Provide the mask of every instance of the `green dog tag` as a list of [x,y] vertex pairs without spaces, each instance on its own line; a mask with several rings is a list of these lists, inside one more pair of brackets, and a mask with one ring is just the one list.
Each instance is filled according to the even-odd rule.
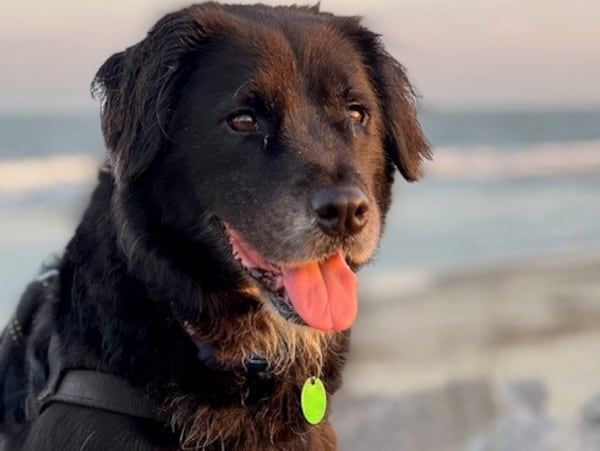
[[302,412],[307,422],[313,425],[319,424],[325,416],[327,404],[327,396],[325,388],[322,381],[316,377],[311,377],[306,380],[301,391],[301,406]]

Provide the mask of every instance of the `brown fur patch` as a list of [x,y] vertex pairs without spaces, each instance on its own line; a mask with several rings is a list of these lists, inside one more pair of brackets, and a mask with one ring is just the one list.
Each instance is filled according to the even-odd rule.
[[299,385],[310,376],[321,377],[324,357],[324,353],[331,347],[335,348],[341,340],[340,335],[332,332],[324,332],[311,328],[295,325],[282,318],[269,301],[258,300],[261,306],[246,315],[231,318],[227,327],[219,327],[206,330],[187,325],[189,333],[202,342],[213,345],[217,350],[216,359],[224,364],[241,367],[248,358],[254,355],[260,356],[269,362],[269,373],[278,376],[285,374],[293,377]]
[[[317,426],[312,426],[308,431],[299,429],[295,431],[293,443],[286,443],[281,441],[281,436],[287,434],[287,429],[293,425],[283,425],[276,416],[263,414],[252,409],[236,407],[232,408],[224,408],[217,410],[204,407],[198,409],[192,418],[181,418],[176,415],[172,418],[174,428],[181,431],[181,450],[194,450],[215,449],[232,450],[243,449],[247,451],[332,451],[337,449],[335,432],[329,422],[324,422]],[[173,407],[176,407],[178,412],[183,412],[182,406],[188,398],[173,399]],[[227,424],[227,428],[223,428],[222,424]],[[301,439],[300,446],[297,439]],[[303,429],[307,428],[306,424]]]
[[[198,450],[205,449],[243,449],[249,451],[283,450],[298,451],[330,451],[336,449],[336,436],[330,424],[326,421],[317,426],[311,426],[303,420],[298,422],[300,407],[300,387],[311,376],[324,377],[326,359],[337,367],[342,359],[348,338],[347,334],[319,331],[311,328],[295,325],[283,319],[270,303],[259,300],[260,306],[249,314],[229,319],[231,323],[226,327],[217,327],[210,330],[201,330],[188,324],[185,329],[197,339],[218,347],[216,358],[224,365],[241,367],[244,361],[253,355],[259,355],[269,362],[268,377],[274,377],[282,387],[269,398],[258,404],[247,406],[243,395],[239,403],[232,406],[216,409],[211,406],[199,405],[194,397],[185,392],[171,398],[166,410],[173,413],[171,419],[173,428],[181,431],[182,449]],[[294,443],[286,447],[283,437],[289,437],[290,428],[293,432]],[[246,294],[258,294],[254,289],[241,290]],[[326,387],[330,396],[337,387]],[[264,437],[270,437],[270,442],[264,443]],[[299,439],[303,447],[298,447]],[[290,418],[286,422],[281,418]]]

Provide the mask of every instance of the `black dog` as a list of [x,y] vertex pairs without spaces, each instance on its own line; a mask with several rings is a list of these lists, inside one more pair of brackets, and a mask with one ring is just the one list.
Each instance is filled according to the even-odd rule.
[[421,161],[430,151],[417,121],[413,93],[402,67],[384,50],[378,36],[361,26],[358,19],[319,12],[317,7],[224,6],[211,3],[193,6],[162,18],[143,41],[111,57],[97,72],[93,92],[103,99],[102,126],[109,154],[89,207],[62,259],[28,287],[15,316],[3,336],[0,358],[0,428],[6,450],[334,450],[336,438],[323,410],[321,393],[304,398],[304,383],[316,388],[321,380],[329,396],[338,389],[350,328],[357,313],[356,270],[371,259],[377,247],[389,205],[395,166],[409,182],[419,178]]

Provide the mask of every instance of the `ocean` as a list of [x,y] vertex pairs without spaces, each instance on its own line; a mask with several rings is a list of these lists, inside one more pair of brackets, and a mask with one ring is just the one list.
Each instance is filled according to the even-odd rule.
[[[600,111],[506,111],[502,112],[424,110],[420,118],[434,148],[435,160],[425,165],[425,177],[420,183],[408,184],[398,176],[395,186],[395,198],[378,258],[364,273],[370,288],[388,286],[382,281],[421,279],[432,272],[458,268],[471,268],[526,259],[559,258],[565,255],[600,252]],[[0,324],[7,318],[24,286],[36,273],[43,262],[60,255],[80,217],[93,187],[96,166],[103,160],[104,151],[97,113],[75,116],[0,117]]]

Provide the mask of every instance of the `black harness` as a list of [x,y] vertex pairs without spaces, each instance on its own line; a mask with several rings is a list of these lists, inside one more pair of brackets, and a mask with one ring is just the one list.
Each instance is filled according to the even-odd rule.
[[[163,421],[160,410],[144,391],[131,385],[127,379],[113,374],[98,371],[83,369],[72,369],[64,371],[59,377],[51,377],[46,389],[37,397],[39,414],[52,403],[62,403],[97,409],[148,420]],[[215,357],[215,350],[207,345],[198,349],[198,358],[207,366],[216,370],[225,371],[231,371],[237,368],[219,363]],[[248,374],[256,374],[265,372],[268,368],[268,362],[264,359],[256,356],[248,359],[241,369]],[[49,356],[53,362],[60,362],[59,356],[54,357],[56,346],[52,340],[50,345]]]
[[[164,422],[160,409],[143,390],[135,387],[125,378],[113,374],[87,369],[64,369],[61,363],[59,338],[56,334],[51,337],[47,351],[48,375],[41,387],[30,386],[23,390],[23,382],[35,372],[29,367],[40,366],[39,362],[28,359],[27,345],[28,337],[36,323],[38,313],[42,304],[52,298],[52,285],[56,283],[58,271],[54,270],[45,273],[29,285],[15,313],[0,338],[0,424],[23,425],[35,419],[49,406],[55,403],[61,403],[96,409],[151,421]],[[206,366],[215,370],[228,371],[239,369],[248,374],[264,373],[269,367],[268,361],[259,356],[252,356],[243,363],[243,368],[236,368],[217,361],[215,349],[192,338],[198,349],[197,357]]]
[[38,398],[40,405],[39,412],[41,413],[45,408],[54,403],[68,404],[107,411],[128,416],[149,420],[161,421],[160,412],[155,404],[143,391],[132,386],[127,379],[112,374],[89,370],[70,370],[65,372],[55,389],[44,392]]

